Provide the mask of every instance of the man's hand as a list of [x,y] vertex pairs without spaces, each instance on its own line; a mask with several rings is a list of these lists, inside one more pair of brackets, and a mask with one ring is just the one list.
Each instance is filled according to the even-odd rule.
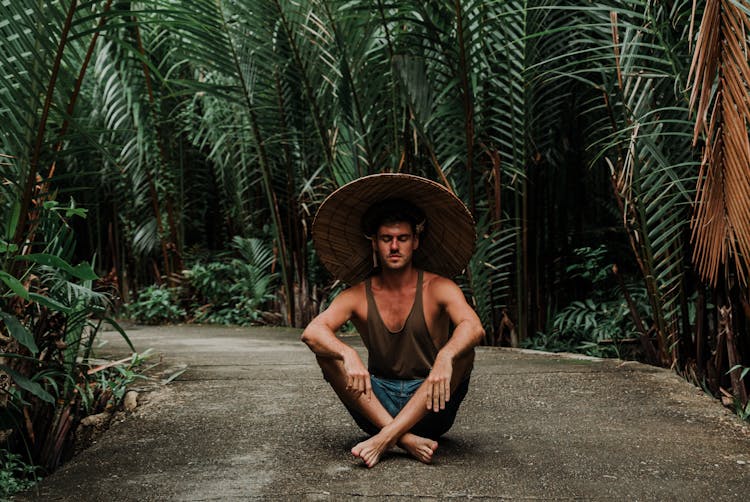
[[350,356],[344,357],[343,362],[347,381],[346,390],[354,394],[355,398],[364,395],[366,399],[370,399],[372,395],[371,381],[369,373],[358,354],[353,350]]
[[435,412],[445,409],[445,404],[450,398],[450,387],[453,369],[453,364],[451,359],[442,357],[438,354],[432,369],[426,380],[427,385],[426,408]]

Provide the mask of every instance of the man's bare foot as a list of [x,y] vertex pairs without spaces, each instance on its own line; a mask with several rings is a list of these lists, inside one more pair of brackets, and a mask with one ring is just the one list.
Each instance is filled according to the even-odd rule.
[[432,457],[438,446],[437,442],[433,440],[411,434],[405,434],[398,443],[403,448],[415,458],[424,463],[431,463]]
[[372,467],[379,461],[382,454],[389,449],[392,445],[382,437],[382,432],[364,441],[359,443],[353,447],[351,451],[354,456],[360,458],[364,461],[368,468]]

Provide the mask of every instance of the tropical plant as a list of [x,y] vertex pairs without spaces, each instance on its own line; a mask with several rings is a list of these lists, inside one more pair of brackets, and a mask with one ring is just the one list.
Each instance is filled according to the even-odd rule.
[[138,292],[134,302],[124,305],[124,314],[135,321],[145,324],[161,324],[178,322],[184,319],[187,313],[179,304],[180,296],[178,288],[170,288],[165,286],[151,285]]
[[195,321],[222,324],[246,325],[261,319],[262,307],[275,297],[272,293],[274,282],[277,278],[277,274],[271,272],[274,259],[272,251],[262,240],[255,238],[244,239],[236,235],[233,241],[233,247],[241,258],[234,257],[224,261],[211,261],[205,264],[197,263],[185,273],[191,287],[195,290],[198,302],[193,316]]
[[578,351],[593,356],[613,356],[617,357],[630,356],[628,351],[624,350],[623,345],[637,341],[640,334],[636,328],[637,324],[633,319],[634,314],[638,319],[650,318],[646,290],[636,282],[627,284],[616,281],[616,273],[607,261],[611,256],[605,245],[601,245],[596,248],[584,247],[573,250],[577,258],[566,269],[568,278],[577,282],[578,298],[574,299],[554,313],[548,325],[549,333],[538,333],[535,339],[525,342],[524,347],[556,351]]
[[23,461],[21,455],[15,454],[3,448],[0,448],[0,500],[7,500],[16,493],[33,487],[40,479],[36,477],[36,472],[38,468]]
[[702,277],[713,285],[717,284],[723,264],[726,274],[734,270],[743,286],[747,286],[747,279],[750,267],[750,206],[746,202],[750,197],[750,140],[748,133],[750,114],[747,97],[750,86],[750,69],[747,30],[750,26],[750,5],[746,0],[724,1],[711,0],[706,2],[690,69],[692,87],[690,105],[696,116],[693,139],[694,146],[703,138],[703,152],[692,227],[695,244],[693,258]]
[[140,353],[133,353],[131,357],[120,361],[101,361],[98,365],[96,359],[90,358],[87,362],[90,367],[86,372],[90,377],[86,385],[79,385],[78,390],[81,396],[81,404],[86,414],[94,414],[104,411],[110,411],[118,407],[133,383],[146,378],[142,373],[145,369],[141,366],[153,353],[152,348]]
[[97,151],[97,142],[75,115],[76,106],[85,100],[84,80],[102,28],[111,13],[111,1],[82,4],[57,2],[4,2],[0,4],[0,51],[4,55],[0,62],[0,105],[2,172],[0,188],[0,365],[6,382],[0,395],[1,429],[11,431],[4,444],[13,454],[22,453],[24,462],[41,465],[46,470],[54,469],[68,453],[73,430],[82,413],[80,392],[89,386],[88,368],[94,342],[103,323],[109,323],[126,336],[114,321],[107,318],[108,296],[93,290],[98,277],[88,259],[77,258],[74,225],[88,213],[54,183],[67,178],[84,152]]
[[0,353],[0,370],[7,374],[13,384],[4,392],[2,420],[0,424],[4,430],[13,430],[9,440],[14,445],[23,444],[32,461],[48,470],[54,469],[68,453],[72,431],[86,408],[82,396],[90,391],[91,375],[88,371],[96,337],[104,321],[118,330],[129,344],[128,338],[115,321],[107,317],[106,297],[92,290],[92,283],[96,276],[89,264],[81,263],[73,267],[68,261],[72,246],[71,231],[65,220],[55,216],[54,205],[47,204],[47,209],[36,213],[46,221],[38,223],[50,240],[44,244],[46,252],[15,256],[11,263],[28,263],[18,279],[8,269],[2,270],[2,278],[7,286],[0,300],[0,318],[3,330],[3,347]]
[[[571,17],[578,18],[576,35],[579,48],[570,59],[559,58],[559,79],[583,82],[590,106],[584,109],[595,166],[604,162],[609,168],[616,199],[633,253],[648,293],[652,316],[638,328],[643,339],[653,338],[656,350],[654,362],[674,366],[697,383],[706,378],[714,394],[723,386],[731,386],[741,404],[747,401],[745,387],[735,370],[728,379],[720,368],[749,357],[735,336],[748,330],[748,317],[736,314],[747,299],[743,224],[736,223],[746,181],[748,168],[731,149],[747,143],[747,113],[742,106],[722,115],[722,107],[742,99],[747,92],[747,81],[732,80],[735,75],[748,73],[746,32],[729,27],[746,26],[748,14],[746,2],[665,2],[645,1],[614,5],[585,5]],[[690,103],[700,103],[696,122],[690,121]],[[700,152],[690,144],[705,145],[701,170]],[[706,19],[695,33],[693,21],[702,18]],[[708,341],[710,329],[717,330],[718,337]],[[688,62],[695,46],[693,69]],[[687,223],[694,210],[692,232]],[[693,98],[688,89],[693,74]],[[738,82],[729,90],[728,81]],[[692,325],[691,312],[697,312]],[[724,148],[726,140],[734,144]],[[726,211],[727,218],[717,216]],[[695,306],[687,304],[693,297]]]

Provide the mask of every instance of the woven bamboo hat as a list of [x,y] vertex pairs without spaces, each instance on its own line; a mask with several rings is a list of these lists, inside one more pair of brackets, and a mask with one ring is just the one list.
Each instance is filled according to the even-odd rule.
[[425,178],[407,174],[386,173],[362,177],[347,184],[330,194],[320,207],[315,217],[312,231],[314,243],[321,261],[333,276],[350,284],[360,282],[373,270],[372,246],[363,227],[363,217],[370,208],[388,199],[403,199],[413,204],[423,212],[426,218],[426,232],[420,238],[419,246],[414,255],[414,264],[418,267],[446,277],[455,276],[465,268],[473,254],[476,237],[473,218],[463,203],[450,191],[443,186]]

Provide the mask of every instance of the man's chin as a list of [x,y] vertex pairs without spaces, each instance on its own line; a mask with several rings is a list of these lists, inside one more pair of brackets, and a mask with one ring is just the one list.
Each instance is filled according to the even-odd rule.
[[383,264],[383,268],[385,269],[392,270],[399,270],[405,268],[407,264],[407,262],[402,260],[395,260],[393,261],[389,260],[385,260]]

